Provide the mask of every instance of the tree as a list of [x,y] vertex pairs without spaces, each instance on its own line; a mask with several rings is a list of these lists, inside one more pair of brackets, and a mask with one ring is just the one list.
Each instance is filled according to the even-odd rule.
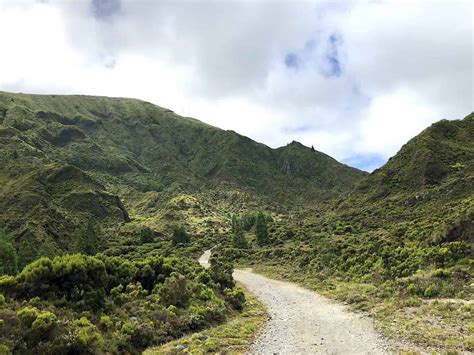
[[257,215],[255,224],[256,234],[256,239],[257,245],[261,246],[269,244],[270,242],[266,219],[263,213],[259,212]]
[[154,241],[154,237],[153,232],[150,228],[146,227],[139,232],[140,240],[140,244],[151,243]]
[[246,249],[248,248],[248,243],[244,235],[243,228],[242,229],[242,224],[233,214],[232,219],[232,225],[231,229],[232,237],[232,241],[233,245],[235,248]]
[[86,225],[78,230],[75,237],[78,251],[88,255],[95,255],[98,251],[99,245],[98,241],[99,229],[93,221],[89,221]]
[[174,227],[173,231],[172,242],[173,246],[177,246],[179,244],[186,244],[190,242],[190,238],[183,226],[176,226],[178,227]]
[[16,250],[7,236],[4,230],[0,230],[0,275],[4,274],[15,275],[18,271],[18,259]]

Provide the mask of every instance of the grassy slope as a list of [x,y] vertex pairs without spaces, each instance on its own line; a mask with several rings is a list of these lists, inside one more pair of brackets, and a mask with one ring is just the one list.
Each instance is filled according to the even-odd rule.
[[[315,206],[275,222],[272,227],[273,241],[271,246],[245,252],[242,261],[267,274],[296,281],[352,305],[356,308],[370,313],[379,320],[380,327],[386,334],[414,345],[434,350],[470,351],[474,349],[473,287],[472,246],[474,235],[474,116],[470,115],[463,120],[438,122],[407,143],[385,166],[373,173],[352,191],[325,208]],[[240,255],[238,251],[228,250],[229,255]]]
[[[252,249],[244,261],[256,263],[268,273],[276,267],[282,276],[301,282],[373,314],[387,333],[433,349],[472,350],[472,266],[469,262],[473,236],[474,147],[473,116],[457,121],[440,121],[412,140],[382,168],[361,181],[363,173],[339,164],[331,158],[296,143],[274,150],[232,132],[226,132],[193,120],[180,117],[169,111],[137,100],[74,96],[40,96],[0,93],[0,144],[2,164],[0,172],[2,211],[0,223],[15,231],[19,250],[39,249],[40,254],[55,254],[70,243],[71,232],[80,222],[98,216],[98,222],[106,226],[125,222],[129,213],[133,222],[106,230],[115,237],[108,240],[110,254],[128,254],[133,260],[147,254],[177,253],[169,244],[157,243],[167,232],[167,226],[185,221],[194,234],[209,237],[195,240],[191,247],[178,250],[183,256],[198,253],[204,245],[224,236],[228,229],[227,213],[264,209],[274,214],[275,222],[270,228],[273,242],[269,247]],[[137,245],[136,241],[143,226],[150,226],[154,231],[155,242]],[[34,241],[34,247],[24,248],[23,241]],[[357,188],[347,191],[359,181]]]
[[[17,236],[17,245],[26,242],[32,244],[28,249],[32,254],[36,249],[41,254],[52,255],[69,248],[71,234],[81,223],[92,219],[104,226],[120,224],[128,221],[128,211],[133,221],[131,227],[123,227],[128,230],[147,225],[159,232],[167,232],[171,224],[185,220],[194,234],[215,233],[223,230],[226,212],[267,206],[283,209],[299,200],[312,199],[324,199],[346,190],[363,177],[365,173],[341,164],[326,155],[297,144],[274,150],[230,131],[224,131],[195,120],[178,116],[169,110],[138,100],[132,99],[80,96],[33,95],[0,93],[0,135],[1,145],[0,192],[3,202],[0,223]],[[48,178],[52,174],[61,175],[62,182]],[[22,261],[31,260],[35,255],[25,255]]]

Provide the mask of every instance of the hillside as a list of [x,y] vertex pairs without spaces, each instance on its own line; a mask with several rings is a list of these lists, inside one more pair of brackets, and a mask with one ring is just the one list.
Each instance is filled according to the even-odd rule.
[[290,279],[320,291],[370,313],[378,320],[385,333],[397,339],[405,339],[431,351],[473,351],[474,343],[466,324],[472,321],[472,305],[474,272],[472,262],[474,235],[474,118],[473,113],[461,120],[441,121],[433,124],[411,140],[382,167],[365,178],[351,192],[343,193],[329,204],[308,206],[272,223],[270,243],[266,246],[243,251],[230,247],[221,249],[221,254],[275,277]]
[[279,149],[272,149],[231,131],[224,131],[193,119],[178,116],[169,110],[139,100],[101,97],[14,94],[2,92],[0,96],[1,204],[0,224],[14,234],[22,263],[32,260],[38,254],[54,255],[66,250],[74,251],[71,237],[76,229],[90,223],[106,226],[145,218],[154,230],[165,230],[170,223],[191,218],[202,218],[204,227],[208,221],[222,223],[224,212],[260,206],[284,210],[300,201],[326,200],[342,191],[347,191],[366,174],[339,163],[328,156],[295,142]]
[[[370,174],[341,164],[327,155],[294,142],[275,150],[231,131],[225,131],[152,104],[133,99],[78,96],[34,95],[0,93],[0,272],[15,276],[0,276],[0,318],[5,320],[3,342],[8,349],[49,353],[67,352],[138,351],[223,322],[229,316],[239,314],[246,300],[242,291],[234,287],[231,261],[277,277],[290,279],[372,314],[385,334],[430,350],[473,351],[474,343],[465,322],[472,320],[473,275],[471,258],[474,234],[474,114],[460,120],[437,122],[406,143],[384,166]],[[191,259],[212,246],[211,270],[205,271]]]

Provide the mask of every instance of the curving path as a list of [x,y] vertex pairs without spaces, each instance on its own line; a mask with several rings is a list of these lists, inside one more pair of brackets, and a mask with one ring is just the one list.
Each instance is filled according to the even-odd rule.
[[[274,280],[255,273],[250,270],[235,270],[234,278],[255,294],[267,308],[270,317],[262,332],[250,350],[249,354],[388,354],[388,346],[376,332],[370,319],[351,312],[346,307],[292,283]],[[203,266],[208,267],[208,260],[211,252],[207,250],[199,260]]]

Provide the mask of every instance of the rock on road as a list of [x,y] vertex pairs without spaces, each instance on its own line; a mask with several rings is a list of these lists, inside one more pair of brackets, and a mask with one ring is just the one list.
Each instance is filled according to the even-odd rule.
[[[235,270],[234,278],[254,294],[266,307],[270,317],[249,353],[252,354],[388,354],[388,347],[377,333],[370,319],[349,311],[346,307],[308,290],[289,282],[277,281],[252,272],[251,270]],[[209,250],[198,261],[204,266],[208,266]]]

